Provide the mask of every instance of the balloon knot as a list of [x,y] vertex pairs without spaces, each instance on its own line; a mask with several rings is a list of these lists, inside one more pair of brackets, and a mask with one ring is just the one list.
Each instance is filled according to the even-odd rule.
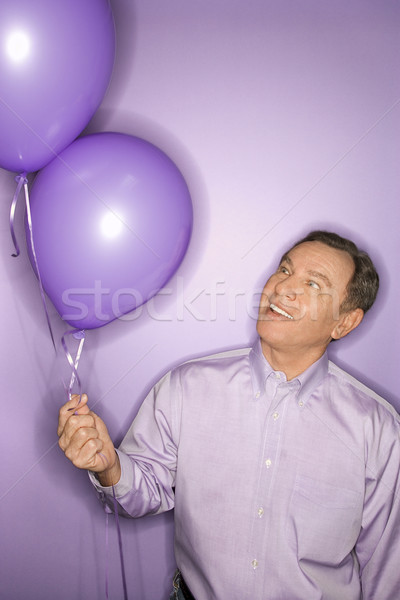
[[74,338],[80,340],[85,338],[85,330],[77,330],[72,334]]
[[15,181],[18,183],[22,182],[24,185],[28,183],[28,180],[26,176],[27,174],[28,173],[24,172],[20,174],[19,174],[15,177]]

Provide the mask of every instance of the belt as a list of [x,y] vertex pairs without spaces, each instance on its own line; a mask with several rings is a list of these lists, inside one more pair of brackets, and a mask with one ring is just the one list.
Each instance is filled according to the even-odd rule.
[[195,599],[189,588],[186,583],[182,575],[182,573],[179,573],[179,580],[178,578],[180,589],[185,599],[186,600],[195,600]]

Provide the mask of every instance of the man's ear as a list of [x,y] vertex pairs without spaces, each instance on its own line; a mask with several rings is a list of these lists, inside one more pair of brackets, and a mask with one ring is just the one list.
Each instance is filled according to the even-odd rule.
[[339,339],[345,336],[353,330],[360,324],[364,316],[364,312],[361,308],[357,308],[353,310],[343,313],[340,317],[331,334],[332,339]]

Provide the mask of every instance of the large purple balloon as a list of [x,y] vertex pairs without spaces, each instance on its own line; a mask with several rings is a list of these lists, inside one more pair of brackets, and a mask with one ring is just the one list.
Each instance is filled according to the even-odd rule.
[[[43,287],[63,319],[80,330],[99,327],[132,310],[145,302],[160,290],[178,267],[187,249],[192,227],[192,206],[187,184],[175,164],[160,150],[148,142],[129,135],[114,133],[98,133],[76,140],[37,175],[31,194],[31,209],[34,246]],[[27,241],[30,249],[28,224]]]
[[111,76],[115,50],[115,35],[113,19],[108,0],[1,0],[0,5],[0,166],[11,171],[24,172],[33,172],[43,167],[78,136],[90,120],[102,100]]

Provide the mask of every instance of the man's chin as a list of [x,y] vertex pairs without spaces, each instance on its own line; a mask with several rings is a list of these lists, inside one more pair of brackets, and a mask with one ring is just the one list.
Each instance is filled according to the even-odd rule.
[[256,330],[262,341],[263,341],[267,344],[271,342],[272,343],[279,341],[284,342],[288,342],[290,339],[289,330],[287,325],[291,323],[290,321],[286,321],[280,320],[280,321],[269,319],[258,320]]

